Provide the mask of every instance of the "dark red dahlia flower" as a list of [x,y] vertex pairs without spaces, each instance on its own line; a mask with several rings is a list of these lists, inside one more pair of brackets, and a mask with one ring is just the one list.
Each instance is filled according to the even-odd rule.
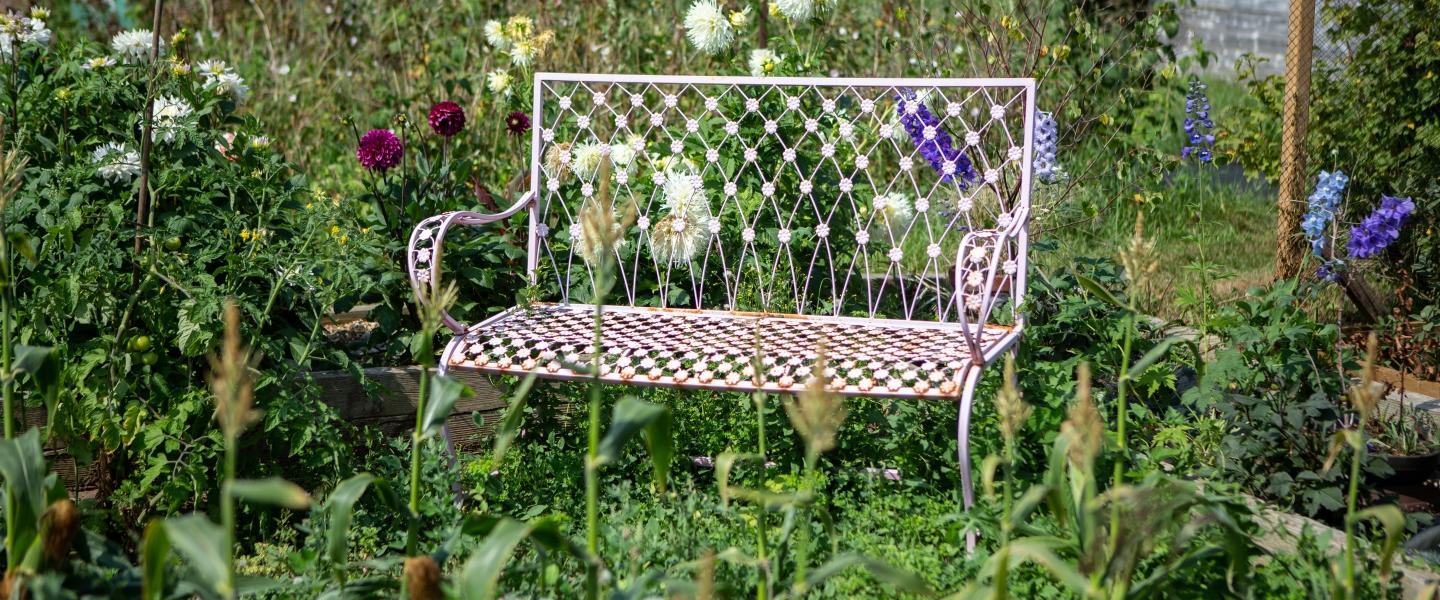
[[530,130],[531,126],[531,121],[528,115],[520,111],[513,111],[507,117],[506,122],[506,126],[509,133],[517,136],[522,135]]
[[445,137],[450,137],[460,132],[464,127],[466,118],[463,110],[456,102],[444,101],[434,105],[430,111],[428,117],[429,125],[436,134]]
[[396,135],[388,129],[376,129],[368,132],[362,136],[359,142],[356,154],[361,165],[369,170],[382,172],[399,165],[404,153],[402,144]]

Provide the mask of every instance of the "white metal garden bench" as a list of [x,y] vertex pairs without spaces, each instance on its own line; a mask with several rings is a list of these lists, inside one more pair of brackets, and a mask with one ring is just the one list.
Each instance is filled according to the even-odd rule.
[[1015,345],[1023,329],[1035,87],[1033,79],[889,79],[648,76],[539,73],[535,75],[529,192],[501,213],[450,212],[424,220],[411,236],[408,265],[417,293],[438,278],[442,242],[452,225],[487,225],[529,209],[528,275],[554,302],[517,306],[471,326],[444,317],[455,336],[442,353],[441,368],[558,379],[587,378],[567,365],[589,364],[592,357],[594,258],[585,245],[578,210],[598,193],[600,156],[610,160],[613,205],[632,207],[634,218],[615,250],[617,285],[604,310],[600,378],[606,382],[729,391],[799,392],[809,379],[818,347],[825,347],[831,390],[844,395],[959,400],[958,439],[965,507],[973,502],[967,435],[974,391],[983,368]]

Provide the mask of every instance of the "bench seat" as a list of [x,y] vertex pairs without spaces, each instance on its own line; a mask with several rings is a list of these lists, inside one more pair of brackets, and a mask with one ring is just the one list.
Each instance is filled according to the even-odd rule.
[[[832,390],[843,395],[954,398],[960,396],[964,371],[975,363],[960,331],[961,324],[860,318],[622,306],[605,306],[604,320],[600,378],[606,382],[737,391],[797,392],[810,378],[819,347],[825,348]],[[586,304],[539,303],[512,308],[468,329],[463,339],[445,359],[449,368],[495,374],[522,375],[533,372],[546,379],[583,379],[586,374],[571,367],[588,368],[593,358],[594,306]],[[1009,326],[989,324],[979,336],[987,353],[1001,353],[1015,339]],[[757,351],[762,367],[757,379],[752,367]]]

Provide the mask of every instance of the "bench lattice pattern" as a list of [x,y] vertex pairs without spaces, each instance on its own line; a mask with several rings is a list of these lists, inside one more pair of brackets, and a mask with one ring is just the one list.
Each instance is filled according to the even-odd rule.
[[[444,367],[565,379],[579,377],[565,366],[592,359],[593,292],[600,247],[586,239],[578,216],[608,186],[620,241],[611,251],[618,284],[608,303],[601,357],[603,379],[619,383],[792,393],[804,387],[819,345],[825,344],[831,388],[843,394],[959,398],[961,451],[967,506],[971,497],[966,439],[972,394],[981,369],[1014,344],[1022,331],[1035,88],[1032,79],[883,79],[696,77],[538,74],[535,81],[529,193],[502,214],[448,213],[423,221],[412,236],[410,267],[416,290],[436,279],[442,241],[451,224],[479,225],[529,209],[528,266],[531,277],[555,303],[516,307],[469,328],[446,317],[457,336],[445,352]],[[601,181],[601,161],[609,162],[609,181]]]

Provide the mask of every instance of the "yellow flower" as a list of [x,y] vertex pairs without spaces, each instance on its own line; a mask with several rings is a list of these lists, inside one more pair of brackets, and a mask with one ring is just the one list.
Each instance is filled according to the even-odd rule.
[[343,245],[347,243],[348,241],[348,235],[341,235],[339,239],[339,244]]
[[307,202],[304,208],[308,210],[313,208],[313,202]]
[[1135,204],[1145,204],[1145,198],[1142,194],[1137,192],[1133,195],[1132,200]]
[[332,225],[329,231],[331,236],[336,236],[340,235],[341,230],[338,225]]
[[244,229],[240,234],[242,240],[246,241],[250,240],[252,235],[249,229]]
[[1105,126],[1109,126],[1113,123],[1113,119],[1107,114],[1102,114],[1098,119],[1101,125]]

